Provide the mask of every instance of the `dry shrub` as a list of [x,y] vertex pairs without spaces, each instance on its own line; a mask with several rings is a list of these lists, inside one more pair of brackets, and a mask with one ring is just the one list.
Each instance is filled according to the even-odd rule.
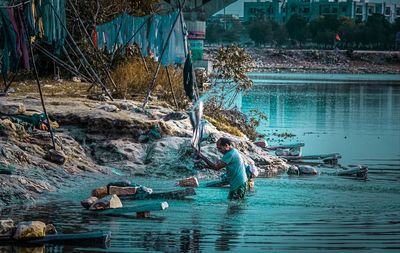
[[136,60],[132,60],[119,64],[112,72],[112,77],[117,87],[117,91],[113,95],[118,98],[130,98],[145,94],[146,90],[151,78],[149,73],[147,73],[143,63]]
[[205,104],[204,109],[204,113],[209,121],[218,129],[238,136],[246,135],[250,140],[255,140],[259,135],[256,131],[256,129],[262,121],[267,119],[266,115],[256,110],[251,110],[248,116],[241,112],[235,109],[224,109],[218,105],[218,101],[215,99],[211,99]]
[[[142,60],[140,59],[134,59],[130,58],[129,60],[123,61],[112,71],[112,75],[117,87],[117,92],[113,95],[118,98],[125,98],[130,99],[136,97],[143,99],[147,92],[147,91],[157,67],[157,63],[150,59],[146,59],[146,63],[150,72],[148,73]],[[164,66],[161,67],[156,80],[155,85],[152,90],[151,95],[156,96],[162,101],[164,101],[171,105],[175,106],[174,97],[172,91],[173,91],[179,108],[185,108],[188,106],[189,102],[186,97],[183,87],[183,79],[182,68],[178,67],[170,66],[168,68],[172,86],[172,90],[168,80],[167,72]]]
[[[160,99],[167,102],[175,107],[174,95],[175,95],[176,101],[179,109],[185,109],[189,106],[190,102],[187,97],[184,90],[183,81],[183,71],[181,67],[168,66],[168,70],[171,81],[171,86],[169,83],[167,73],[165,68],[162,69],[157,80],[158,85],[156,91]],[[172,85],[172,90],[171,88]]]
[[215,119],[206,115],[204,118],[217,128],[219,131],[223,131],[230,134],[241,137],[244,137],[244,134],[237,127],[233,126],[223,118]]

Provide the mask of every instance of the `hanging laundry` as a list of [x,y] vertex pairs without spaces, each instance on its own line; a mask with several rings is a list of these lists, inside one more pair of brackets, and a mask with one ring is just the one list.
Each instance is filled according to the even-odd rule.
[[97,47],[98,45],[98,37],[96,29],[96,27],[94,24],[93,29],[91,35],[91,37],[94,47]]
[[195,96],[194,92],[195,86],[195,82],[193,72],[193,66],[190,54],[188,54],[184,65],[183,74],[184,89],[187,96],[192,100],[193,100]]
[[52,45],[56,52],[63,46],[67,33],[65,26],[66,21],[65,10],[65,0],[32,0],[16,6],[5,8],[0,8],[0,18],[1,22],[0,31],[0,48],[3,56],[1,65],[2,73],[6,76],[9,70],[16,72],[20,65],[26,69],[30,69],[29,58],[29,52],[28,47],[30,40],[33,41],[33,38],[43,35],[45,43]]
[[9,15],[8,9],[2,8],[0,10],[0,14],[2,22],[2,26],[0,32],[0,47],[3,51],[2,66],[2,73],[7,74],[10,68],[14,72],[17,68],[17,64],[19,56],[17,49],[17,36],[15,32],[13,24]]
[[65,28],[66,21],[65,6],[65,0],[43,0],[41,4],[41,15],[43,23],[44,41],[48,44],[53,45],[56,53],[61,49],[64,44],[64,41],[67,35],[67,32]]
[[[107,23],[96,26],[98,41],[98,48],[106,50],[111,54],[115,53],[119,48],[135,44],[139,47],[142,54],[145,57],[152,55],[156,59],[160,60],[163,65],[176,64],[182,64],[185,58],[184,47],[184,41],[181,20],[178,16],[180,12],[176,11],[166,15],[156,15],[140,17],[135,17],[128,14],[124,13]],[[161,57],[163,50],[165,51],[162,58]],[[169,34],[172,28],[171,36]]]
[[21,52],[20,57],[21,55],[21,62],[23,67],[28,70],[30,69],[29,61],[28,42],[27,34],[25,26],[26,21],[25,23],[24,17],[23,6],[19,6],[14,9],[14,10],[16,25],[15,30],[16,28],[16,31],[19,36],[17,39],[17,50]]

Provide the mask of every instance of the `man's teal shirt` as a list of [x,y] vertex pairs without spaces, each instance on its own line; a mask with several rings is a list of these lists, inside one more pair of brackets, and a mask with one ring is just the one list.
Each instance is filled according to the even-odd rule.
[[233,148],[231,148],[231,150],[226,153],[222,158],[222,161],[226,164],[227,174],[230,186],[230,191],[233,191],[239,188],[243,183],[247,182],[247,178],[245,169],[245,165],[243,160],[241,156],[237,150]]

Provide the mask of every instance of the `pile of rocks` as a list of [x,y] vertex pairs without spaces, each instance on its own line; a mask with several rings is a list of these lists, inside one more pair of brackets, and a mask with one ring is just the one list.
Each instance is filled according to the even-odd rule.
[[81,205],[85,208],[92,211],[119,208],[123,206],[119,196],[130,196],[134,199],[144,199],[146,195],[152,194],[153,190],[150,188],[134,184],[129,181],[123,181],[121,182],[117,182],[111,183],[106,186],[103,186],[92,190],[92,193],[90,197],[86,199],[81,201]]
[[11,239],[19,241],[23,241],[34,238],[41,238],[47,235],[52,234],[58,234],[53,224],[46,224],[40,221],[27,221],[19,222],[16,226],[11,218],[6,220],[0,220],[0,239]]

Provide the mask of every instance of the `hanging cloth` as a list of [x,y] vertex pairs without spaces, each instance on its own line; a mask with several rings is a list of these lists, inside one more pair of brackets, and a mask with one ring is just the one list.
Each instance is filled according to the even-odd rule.
[[66,21],[65,6],[65,0],[43,0],[41,8],[41,15],[43,23],[44,37],[44,42],[50,45],[53,45],[55,53],[59,54],[61,49],[64,44],[65,39],[67,35],[65,28]]
[[14,9],[14,10],[16,25],[16,30],[18,35],[17,40],[17,50],[22,53],[20,54],[21,58],[20,62],[21,62],[23,67],[28,70],[30,69],[29,61],[28,40],[27,36],[26,35],[26,30],[25,26],[23,6],[19,6]]
[[19,56],[17,50],[17,36],[13,24],[9,15],[8,9],[2,8],[0,10],[0,17],[2,21],[2,25],[0,33],[1,34],[0,39],[0,48],[3,49],[2,69],[2,73],[7,74],[9,70],[15,71],[17,68],[17,64]]
[[194,91],[195,83],[193,73],[193,66],[190,54],[188,54],[186,58],[185,65],[184,63],[183,75],[184,89],[187,96],[192,100],[194,99],[195,95],[194,96]]
[[[182,25],[180,19],[176,20],[179,14],[179,10],[166,15],[157,15],[137,17],[124,13],[107,23],[101,25],[97,25],[96,28],[98,39],[98,48],[102,49],[106,48],[109,54],[114,53],[119,48],[129,45],[135,44],[139,47],[143,57],[152,56],[164,65],[168,65],[177,63],[182,64],[185,58]],[[166,44],[166,48],[161,60],[161,54]],[[172,28],[171,36],[168,35]]]
[[93,25],[93,29],[91,34],[92,40],[94,47],[98,47],[98,37],[96,29],[96,27],[97,26]]

